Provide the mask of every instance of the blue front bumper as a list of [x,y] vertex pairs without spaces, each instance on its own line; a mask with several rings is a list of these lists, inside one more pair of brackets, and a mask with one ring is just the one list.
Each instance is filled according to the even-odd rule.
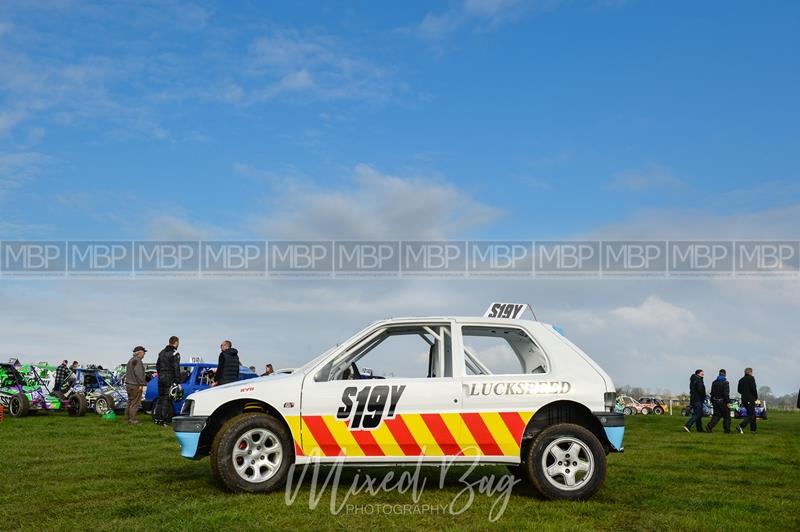
[[202,431],[205,427],[207,419],[206,417],[190,416],[179,416],[173,418],[172,423],[176,436],[181,448],[181,456],[188,459],[196,459],[197,457],[200,438]]
[[621,452],[624,450],[623,443],[625,427],[625,418],[624,414],[616,413],[607,413],[595,412],[594,414],[601,423],[609,443],[611,452]]

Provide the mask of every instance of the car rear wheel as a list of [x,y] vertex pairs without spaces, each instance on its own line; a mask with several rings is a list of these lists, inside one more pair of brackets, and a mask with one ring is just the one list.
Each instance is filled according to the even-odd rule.
[[13,417],[24,417],[28,415],[30,410],[30,403],[27,397],[24,393],[19,393],[10,399],[9,406],[9,414]]
[[70,416],[85,416],[87,409],[87,404],[85,395],[80,393],[76,393],[71,395],[68,402],[68,412]]
[[586,500],[596,493],[603,484],[606,473],[606,456],[602,445],[596,436],[589,430],[578,425],[565,423],[551,426],[541,432],[530,446],[526,462],[528,476],[536,490],[547,499]]
[[767,418],[767,413],[765,409],[760,416],[762,420],[766,420]]
[[642,415],[649,415],[650,411],[650,409],[645,407],[645,408],[642,409],[641,412]]
[[100,415],[103,415],[110,411],[115,411],[115,404],[114,399],[110,395],[104,394],[97,398],[95,405],[95,412]]
[[260,413],[245,413],[226,422],[215,437],[211,451],[212,470],[228,489],[235,492],[271,492],[283,486],[288,474],[289,468],[294,461],[294,452],[292,439],[285,427],[274,417]]
[[630,415],[631,415],[634,413],[632,408],[628,407],[625,407],[623,410],[623,414],[627,416]]

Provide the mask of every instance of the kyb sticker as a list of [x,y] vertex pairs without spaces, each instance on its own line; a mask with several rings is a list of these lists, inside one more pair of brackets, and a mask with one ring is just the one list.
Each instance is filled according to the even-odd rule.
[[378,427],[384,419],[393,419],[395,415],[395,409],[406,387],[405,385],[395,386],[381,385],[379,386],[366,386],[359,391],[357,387],[348,387],[344,389],[342,396],[342,405],[338,410],[336,415],[337,419],[344,420],[351,419],[349,426],[351,430],[360,429],[373,429]]

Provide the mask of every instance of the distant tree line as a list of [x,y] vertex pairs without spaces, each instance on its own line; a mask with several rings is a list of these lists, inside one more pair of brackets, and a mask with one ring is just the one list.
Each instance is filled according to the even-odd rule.
[[[654,389],[628,385],[625,385],[617,388],[617,394],[627,395],[636,399],[643,397],[660,397],[666,400],[671,399],[675,399],[679,402],[684,402],[688,403],[689,397],[687,393],[673,394],[671,390],[667,389]],[[798,397],[798,393],[796,392],[779,396],[773,394],[770,386],[760,386],[758,392],[759,398],[765,401],[769,408],[782,410],[795,409],[797,405]],[[737,396],[734,385],[732,385],[731,393],[732,397]]]

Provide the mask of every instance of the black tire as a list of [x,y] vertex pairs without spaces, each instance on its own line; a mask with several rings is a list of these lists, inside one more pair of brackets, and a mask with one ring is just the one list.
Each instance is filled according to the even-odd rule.
[[[294,450],[292,438],[285,426],[272,416],[261,413],[245,413],[228,420],[219,431],[213,441],[210,458],[215,476],[232,492],[271,492],[281,488],[285,483],[289,469],[294,460]],[[268,474],[269,470],[265,463],[277,461],[275,471],[264,480],[250,481],[243,477],[254,477],[263,474]],[[262,440],[267,446],[276,448],[275,452],[258,456]],[[255,434],[248,444],[242,437],[252,431],[264,431],[265,435]],[[246,467],[240,477],[233,462],[241,459],[242,467]],[[250,455],[250,447],[256,447],[249,467],[244,457]],[[233,453],[238,448],[243,454],[235,458]]]
[[767,413],[765,409],[763,412],[762,410],[761,419],[763,420],[767,420]]
[[624,409],[623,407],[623,414],[627,416],[631,415],[635,414],[634,413],[633,409],[629,407],[625,407]]
[[85,395],[80,393],[77,393],[70,396],[67,409],[70,416],[76,417],[85,416],[87,409],[87,403]]
[[112,396],[107,394],[103,394],[96,399],[95,404],[95,412],[99,415],[103,415],[110,411],[115,411],[115,402]]
[[653,413],[657,415],[661,415],[664,414],[664,409],[660,406],[656,406],[653,411]]
[[30,403],[27,397],[24,393],[19,393],[11,397],[9,404],[9,415],[13,417],[26,417],[30,411]]
[[681,411],[681,415],[685,417],[686,417],[690,415],[690,413],[689,409],[685,408],[684,407]]
[[641,414],[647,416],[645,415],[649,415],[650,411],[650,409],[646,407],[641,410]]
[[[596,493],[603,484],[606,474],[606,455],[602,444],[592,432],[582,426],[566,423],[562,423],[545,428],[535,439],[529,449],[525,464],[529,479],[535,488],[543,497],[553,500],[586,500]],[[556,461],[555,450],[565,458],[565,466]],[[557,473],[548,475],[547,471],[551,466],[561,470]],[[568,479],[570,475],[577,484],[568,488]],[[574,448],[577,443],[577,456],[570,456],[569,452]],[[576,471],[585,473],[581,478],[576,478]],[[578,463],[583,463],[588,470],[584,471]],[[570,462],[580,469],[570,469]],[[561,477],[560,481],[555,477]]]

